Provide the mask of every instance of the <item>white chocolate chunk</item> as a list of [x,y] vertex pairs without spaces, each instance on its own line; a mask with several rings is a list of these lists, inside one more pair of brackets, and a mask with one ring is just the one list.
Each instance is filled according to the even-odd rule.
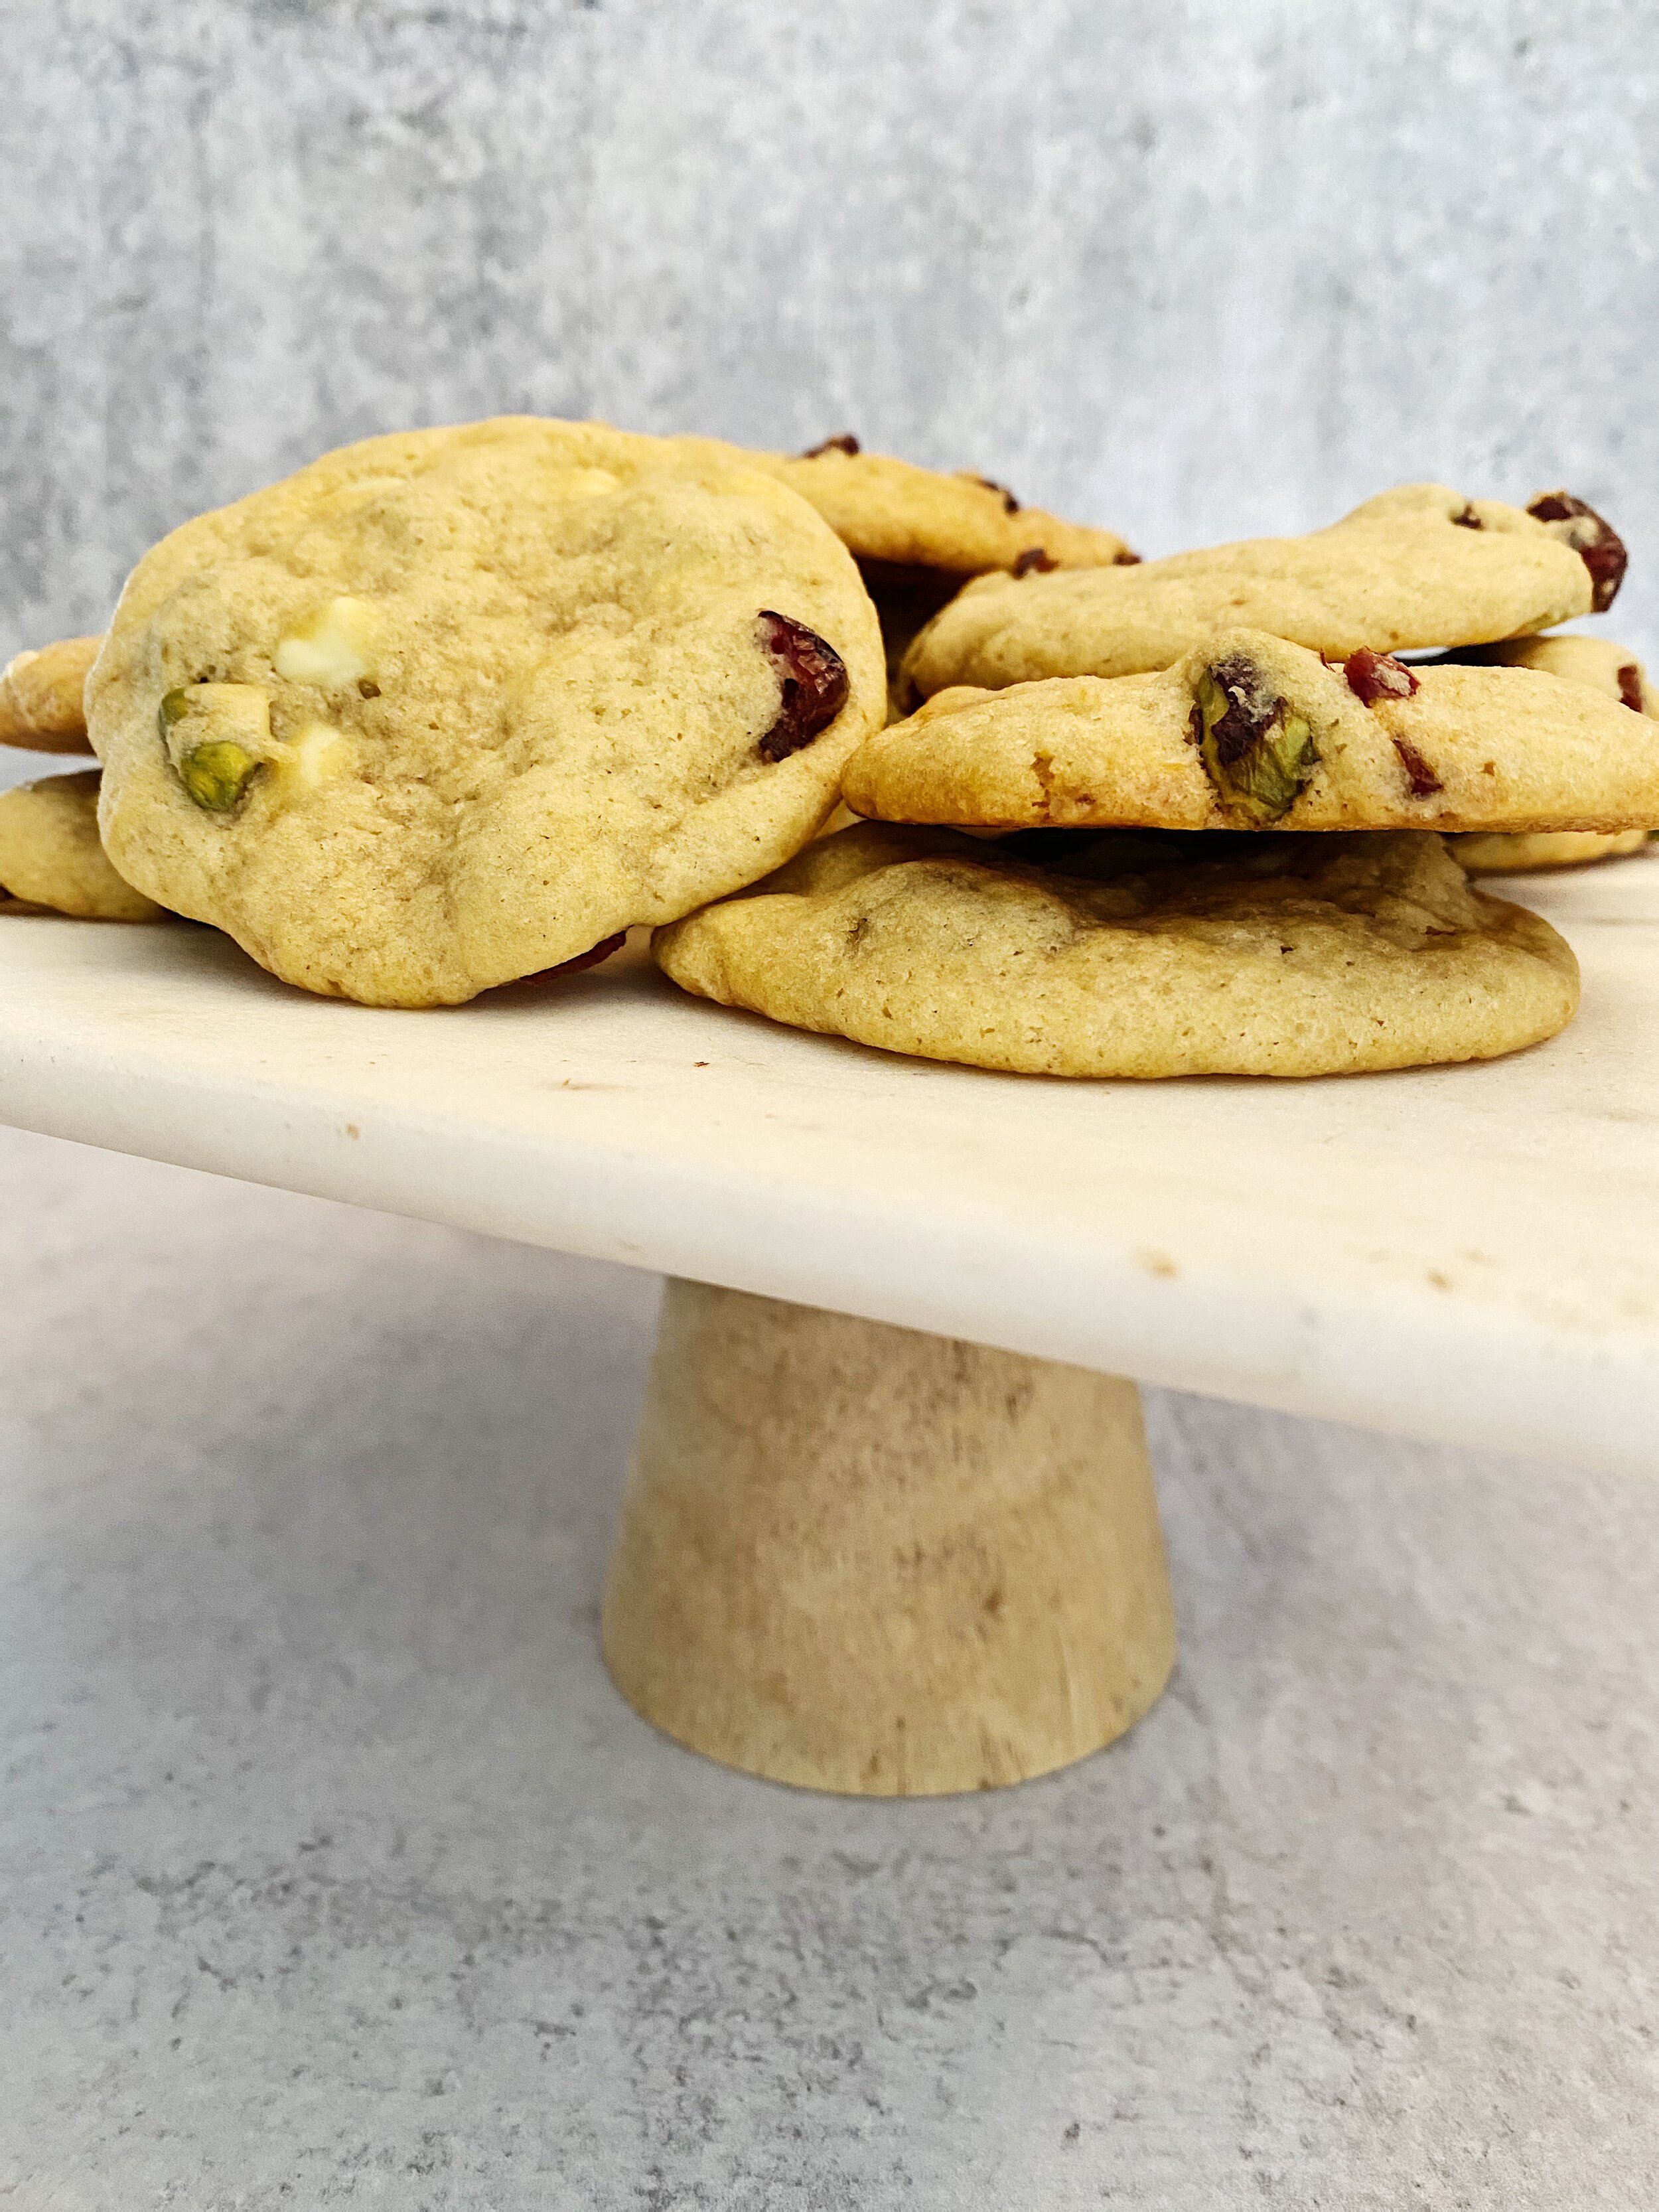
[[334,599],[301,629],[281,640],[273,661],[277,675],[288,680],[328,689],[351,685],[374,674],[379,625],[375,608],[362,599],[344,596]]
[[283,778],[305,789],[316,789],[345,772],[349,764],[350,750],[346,733],[322,721],[314,721],[304,726],[287,744],[277,763]]

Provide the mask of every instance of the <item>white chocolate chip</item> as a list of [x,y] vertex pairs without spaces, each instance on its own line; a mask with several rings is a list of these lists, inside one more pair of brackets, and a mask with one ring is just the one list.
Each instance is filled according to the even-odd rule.
[[302,629],[281,640],[273,660],[277,675],[288,680],[332,690],[353,684],[374,674],[379,624],[375,609],[368,602],[350,597],[337,597]]
[[349,760],[349,746],[344,732],[325,722],[314,721],[303,726],[289,743],[279,764],[284,778],[306,789],[315,789],[346,771]]

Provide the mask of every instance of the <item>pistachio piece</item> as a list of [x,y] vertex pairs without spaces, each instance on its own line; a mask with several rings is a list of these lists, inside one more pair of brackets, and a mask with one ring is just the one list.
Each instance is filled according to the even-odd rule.
[[1593,590],[1592,611],[1601,612],[1610,606],[1622,583],[1628,561],[1626,545],[1609,525],[1588,504],[1563,489],[1537,495],[1528,503],[1527,512],[1579,554],[1591,576]]
[[227,812],[238,804],[260,762],[232,740],[209,740],[185,752],[178,768],[185,793],[198,807],[209,811]]
[[158,707],[157,726],[170,762],[191,801],[207,811],[228,811],[240,800],[254,772],[271,756],[269,696],[259,687],[232,684],[206,683],[176,688],[165,695]]
[[276,674],[284,679],[325,689],[346,688],[374,676],[379,623],[375,608],[362,599],[344,596],[334,598],[308,623],[280,641],[272,659]]
[[811,629],[773,611],[762,610],[756,617],[756,630],[762,648],[781,677],[780,711],[771,728],[758,740],[761,757],[771,763],[780,762],[811,742],[839,714],[848,696],[849,679],[846,665],[836,649]]
[[1197,681],[1192,734],[1224,807],[1255,828],[1278,819],[1289,811],[1316,766],[1318,757],[1309,723],[1290,711],[1288,701],[1273,690],[1263,671],[1243,654],[1232,654],[1203,670]]

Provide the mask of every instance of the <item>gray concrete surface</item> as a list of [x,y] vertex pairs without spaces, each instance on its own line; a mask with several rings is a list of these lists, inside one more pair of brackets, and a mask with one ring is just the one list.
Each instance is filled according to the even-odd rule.
[[820,1800],[726,1774],[657,1738],[611,1692],[595,1653],[595,1591],[650,1332],[647,1279],[17,1135],[0,1145],[0,2201],[29,2212],[382,2203],[410,2212],[974,2206],[996,2212],[1440,2208],[1644,2212],[1659,2184],[1659,1488],[1478,1459],[1173,1397],[1151,1407],[1185,1644],[1173,1690],[1130,1740],[1066,1774],[1006,1795],[901,1805]]
[[[672,1750],[618,1707],[594,1657],[594,1589],[649,1326],[649,1284],[595,1268],[21,1138],[3,1140],[0,1343],[0,2199],[29,2212],[362,2203],[427,2208],[798,2207],[1496,2208],[1649,2207],[1659,2179],[1655,1579],[1659,1492],[1165,1398],[1152,1411],[1187,1641],[1176,1689],[1131,1741],[1070,1774],[1006,1797],[913,1807],[816,1802],[729,1777]],[[1566,481],[1617,518],[1635,559],[1614,633],[1659,658],[1659,462],[1651,428],[1659,27],[1636,0],[835,1],[792,12],[750,0],[9,0],[0,134],[0,652],[103,621],[125,567],[160,531],[351,435],[519,406],[795,445],[840,428],[1125,530],[1146,550],[1325,520],[1383,483],[1424,473],[1511,497]]]
[[1621,629],[1650,653],[1659,645],[1659,464],[1647,398],[1659,319],[1653,243],[1659,209],[1659,24],[1638,0],[833,0],[786,13],[757,0],[9,0],[0,137],[0,650],[103,619],[125,567],[164,528],[354,435],[522,407],[799,446],[843,428],[925,462],[982,467],[1029,498],[1121,527],[1146,550],[1328,520],[1385,483],[1425,473],[1511,497],[1567,481],[1618,519],[1637,559]]

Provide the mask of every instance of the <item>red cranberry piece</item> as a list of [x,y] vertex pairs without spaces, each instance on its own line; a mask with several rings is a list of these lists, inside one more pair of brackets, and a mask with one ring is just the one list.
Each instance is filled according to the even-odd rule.
[[1442,781],[1418,749],[1407,739],[1395,736],[1390,739],[1407,775],[1411,795],[1418,799],[1443,791]]
[[1638,664],[1632,662],[1621,665],[1617,671],[1617,678],[1621,702],[1632,710],[1640,713],[1645,711],[1640,669]]
[[842,434],[827,439],[813,447],[808,449],[799,457],[805,459],[817,458],[830,452],[838,452],[849,456],[856,456],[861,450],[860,440],[851,434]]
[[761,611],[756,621],[757,638],[781,678],[781,710],[773,726],[759,741],[760,755],[769,762],[778,763],[808,744],[834,720],[848,700],[849,680],[845,664],[833,647],[805,626],[773,611]]
[[1403,698],[1413,695],[1419,690],[1419,680],[1408,666],[1393,656],[1362,647],[1349,656],[1343,664],[1344,674],[1352,690],[1367,708],[1375,704],[1380,697]]
[[1025,549],[1016,557],[1012,572],[1016,578],[1022,578],[1031,573],[1049,573],[1060,565],[1041,545]]
[[967,479],[999,495],[1002,499],[1005,513],[1011,515],[1020,511],[1020,502],[1008,489],[994,480],[974,471],[962,471]]
[[1628,554],[1621,539],[1607,523],[1586,503],[1565,490],[1540,495],[1528,503],[1527,513],[1550,527],[1551,532],[1577,551],[1589,572],[1593,586],[1593,611],[1601,612],[1611,605],[1625,577]]
[[620,949],[625,942],[627,932],[623,931],[602,940],[586,951],[539,974],[545,975],[557,975],[575,973],[598,965]]
[[1113,565],[1121,566],[1141,565],[1142,556],[1126,547],[1115,555]]

